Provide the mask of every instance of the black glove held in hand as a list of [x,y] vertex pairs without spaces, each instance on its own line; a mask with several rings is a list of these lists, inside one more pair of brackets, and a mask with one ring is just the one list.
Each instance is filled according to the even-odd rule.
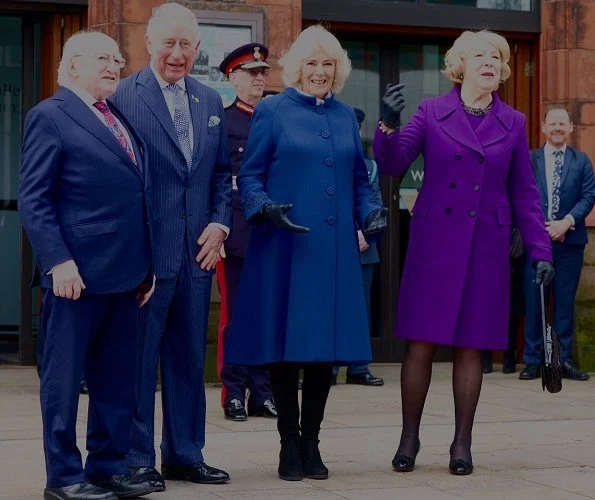
[[293,208],[293,204],[286,204],[282,205],[270,203],[263,208],[262,213],[263,217],[281,229],[299,233],[305,233],[310,231],[310,229],[306,227],[293,224],[286,214]]
[[536,270],[536,277],[535,281],[538,286],[542,284],[547,287],[552,281],[555,273],[552,263],[547,261],[537,261],[535,266]]
[[381,120],[386,126],[392,129],[396,129],[401,124],[400,115],[405,106],[405,100],[400,90],[405,86],[402,84],[398,84],[394,85],[388,84],[384,95],[382,99],[383,107]]
[[366,218],[365,227],[362,232],[365,236],[369,236],[377,234],[382,232],[386,229],[388,222],[388,209],[384,208],[381,208],[370,213]]

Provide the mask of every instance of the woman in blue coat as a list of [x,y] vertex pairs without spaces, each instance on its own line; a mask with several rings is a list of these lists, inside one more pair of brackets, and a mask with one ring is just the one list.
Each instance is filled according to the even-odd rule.
[[[303,31],[280,62],[287,88],[281,93],[260,102],[254,113],[244,160],[237,180],[246,219],[254,224],[228,339],[226,363],[242,365],[268,365],[278,414],[278,428],[281,439],[279,475],[284,480],[300,480],[304,477],[326,479],[329,471],[322,462],[318,448],[318,436],[331,383],[332,365],[366,364],[371,358],[367,316],[363,291],[356,224],[369,235],[382,230],[386,225],[386,215],[369,183],[353,109],[335,99],[334,95],[342,89],[351,69],[350,61],[336,38],[319,25]],[[301,417],[298,401],[298,377],[300,368],[304,369]]]

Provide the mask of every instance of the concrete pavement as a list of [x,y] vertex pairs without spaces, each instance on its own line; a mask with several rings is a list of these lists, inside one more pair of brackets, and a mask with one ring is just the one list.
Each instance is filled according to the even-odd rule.
[[[207,388],[208,406],[207,442],[205,453],[207,463],[227,470],[233,479],[229,484],[208,486],[168,481],[166,492],[144,497],[153,500],[279,499],[312,500],[352,499],[359,500],[412,499],[416,500],[495,499],[526,500],[576,500],[595,497],[595,381],[581,382],[566,381],[562,393],[554,395],[542,392],[539,381],[518,381],[518,375],[495,373],[486,376],[476,421],[473,450],[475,473],[464,478],[448,474],[448,451],[454,424],[449,364],[435,364],[432,384],[423,421],[420,452],[414,473],[392,472],[391,465],[400,429],[399,366],[382,364],[373,368],[374,373],[384,377],[387,384],[380,388],[343,385],[344,373],[339,375],[339,384],[332,389],[321,439],[322,456],[331,472],[327,481],[283,482],[277,476],[278,438],[274,421],[254,417],[241,424],[225,421],[219,404],[219,387]],[[38,397],[38,383],[35,369],[1,366],[0,374],[0,499],[20,500],[41,499],[45,479]],[[86,418],[86,399],[83,395],[80,406],[78,435],[84,437]],[[161,414],[158,410],[158,425],[160,429]],[[78,445],[84,449],[84,438]]]

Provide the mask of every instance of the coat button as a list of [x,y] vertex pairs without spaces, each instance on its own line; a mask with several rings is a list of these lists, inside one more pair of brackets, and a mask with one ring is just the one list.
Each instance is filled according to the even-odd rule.
[[478,191],[480,190],[480,186],[478,185],[474,185],[473,189],[475,190],[473,191]]
[[329,132],[325,130],[326,131],[322,131],[321,136],[326,139],[330,137],[330,133]]
[[324,112],[324,107],[320,105],[319,104],[316,108],[316,112],[321,115],[324,114],[325,110]]
[[334,225],[335,223],[335,218],[333,216],[329,216],[326,221],[330,225]]
[[456,154],[455,156],[455,160],[461,160],[461,158],[462,158],[460,154]]
[[244,151],[244,148],[243,147],[239,147],[238,151],[240,152],[240,153]]
[[456,189],[456,183],[452,182],[449,184],[450,188],[454,189],[455,187]]
[[325,160],[325,164],[328,166],[332,166],[334,164],[334,160],[332,158],[328,158]]
[[469,213],[469,214],[471,217],[475,217],[477,214],[475,210],[471,210]]
[[448,207],[447,207],[444,209],[446,214],[450,214],[452,211],[452,209]]
[[332,195],[336,194],[335,193],[335,189],[332,187],[328,187],[326,190],[327,194]]
[[485,160],[484,156],[480,156],[478,159],[478,160],[480,163],[484,163],[485,161]]

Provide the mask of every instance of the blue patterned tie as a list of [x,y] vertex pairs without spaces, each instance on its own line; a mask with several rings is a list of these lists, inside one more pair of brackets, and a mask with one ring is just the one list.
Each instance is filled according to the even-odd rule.
[[174,112],[173,121],[180,146],[187,163],[188,173],[191,169],[192,159],[192,151],[190,139],[190,120],[189,107],[184,101],[186,98],[184,90],[175,83],[170,83],[167,87],[173,96]]
[[555,160],[553,174],[552,201],[551,220],[556,220],[560,206],[561,181],[561,177],[563,162],[564,151],[558,150],[553,153]]

